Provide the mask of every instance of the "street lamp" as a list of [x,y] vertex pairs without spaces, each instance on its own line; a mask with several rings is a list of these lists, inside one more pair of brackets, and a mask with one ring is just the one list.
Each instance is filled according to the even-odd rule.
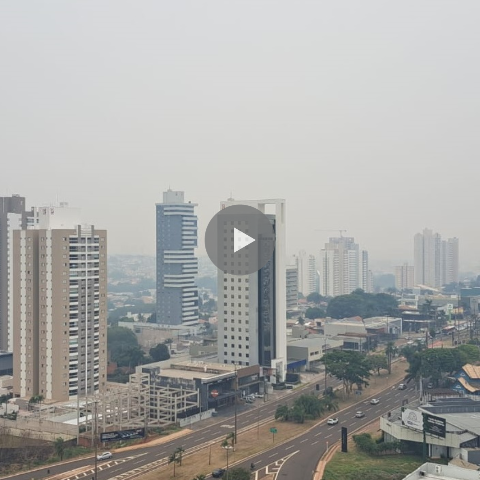
[[95,457],[94,462],[94,480],[97,480],[98,470],[98,440],[97,436],[98,432],[98,428],[97,423],[98,419],[97,412],[97,407],[98,401],[99,400],[95,399],[94,404],[94,453]]

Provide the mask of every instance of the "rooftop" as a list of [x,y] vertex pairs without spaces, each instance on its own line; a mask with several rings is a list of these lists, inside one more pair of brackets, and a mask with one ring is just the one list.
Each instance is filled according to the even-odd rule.
[[443,480],[479,480],[479,472],[475,470],[464,468],[450,464],[448,465],[441,465],[427,462],[422,465],[416,470],[404,478],[404,480],[430,479]]
[[472,379],[479,379],[480,381],[480,366],[476,366],[469,364],[465,364],[462,368],[467,375]]

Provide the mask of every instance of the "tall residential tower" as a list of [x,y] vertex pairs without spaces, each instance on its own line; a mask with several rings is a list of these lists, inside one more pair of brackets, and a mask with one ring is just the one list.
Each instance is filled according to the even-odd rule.
[[198,291],[195,281],[195,276],[198,272],[198,260],[194,253],[197,246],[197,217],[194,212],[196,204],[184,202],[184,192],[169,190],[163,194],[163,203],[156,204],[156,257],[157,323],[168,325],[187,325],[197,323],[199,318],[198,309]]
[[458,282],[459,272],[459,242],[457,238],[451,238],[442,241],[440,234],[436,233],[429,229],[424,229],[422,233],[417,233],[414,237],[414,262],[415,284],[437,288],[450,283]]
[[63,205],[35,208],[31,228],[13,231],[12,283],[13,287],[13,313],[15,320],[13,325],[14,363],[14,393],[25,398],[40,394],[47,400],[63,401],[102,391],[106,384],[107,334],[106,330],[107,306],[107,246],[105,230],[96,230],[92,225],[80,225],[79,211]]
[[11,299],[13,294],[13,286],[11,282],[11,272],[13,249],[12,251],[13,231],[16,229],[26,228],[27,218],[27,213],[25,207],[25,198],[18,195],[13,195],[10,197],[0,197],[0,350],[9,351],[13,351],[13,338],[12,334],[13,322],[13,316]]

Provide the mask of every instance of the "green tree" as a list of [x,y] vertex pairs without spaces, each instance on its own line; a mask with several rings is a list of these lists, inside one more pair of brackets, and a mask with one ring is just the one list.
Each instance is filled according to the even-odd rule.
[[305,319],[301,316],[299,317],[298,318],[298,322],[300,325],[304,325],[305,321]]
[[398,308],[398,303],[394,296],[385,293],[375,294],[365,293],[362,289],[358,289],[348,295],[343,295],[333,298],[329,303],[327,309],[327,316],[334,318],[345,318],[357,316],[364,318],[386,315],[394,315]]
[[185,451],[185,449],[181,446],[179,447],[177,447],[176,452],[179,459],[179,465],[181,466],[182,464],[183,454]]
[[175,468],[177,464],[180,464],[181,460],[181,459],[178,452],[178,447],[168,458],[168,464],[173,463],[173,475],[175,478],[175,472],[176,468]]
[[364,317],[364,313],[365,309],[364,301],[362,297],[357,295],[341,295],[333,298],[328,304],[326,314],[330,317],[338,319],[351,317],[358,316]]
[[228,444],[229,440],[231,445],[232,449],[234,447],[235,439],[235,432],[229,432],[226,437],[225,440],[227,443]]
[[317,292],[311,292],[307,297],[307,301],[319,305],[325,299]]
[[153,361],[157,362],[159,361],[168,360],[170,357],[169,349],[167,345],[163,343],[160,343],[153,347],[149,350],[149,354],[153,360]]
[[226,480],[250,480],[251,476],[251,475],[250,471],[244,468],[240,467],[236,467],[229,469],[227,478],[226,476]]
[[388,360],[386,355],[382,354],[377,354],[373,355],[370,355],[368,358],[370,362],[372,370],[376,371],[379,376],[380,374],[380,370],[383,369],[388,370]]
[[322,359],[326,369],[327,373],[342,381],[345,393],[350,394],[353,390],[353,384],[368,386],[368,380],[371,376],[370,372],[371,366],[367,356],[358,352],[350,351],[340,351],[336,350],[325,354]]
[[198,474],[191,480],[206,480],[206,475],[204,474]]
[[306,310],[305,315],[306,318],[314,320],[315,319],[319,318],[323,318],[327,315],[326,314],[325,310],[322,309],[317,307],[311,307]]
[[153,312],[150,316],[147,321],[147,323],[151,323],[153,324],[157,323],[157,319],[156,312]]
[[63,438],[59,437],[54,441],[54,446],[55,452],[58,457],[60,457],[60,460],[63,460],[63,458],[65,450],[65,443]]
[[274,417],[276,420],[287,421],[290,419],[290,408],[286,405],[278,405],[276,409],[275,415]]

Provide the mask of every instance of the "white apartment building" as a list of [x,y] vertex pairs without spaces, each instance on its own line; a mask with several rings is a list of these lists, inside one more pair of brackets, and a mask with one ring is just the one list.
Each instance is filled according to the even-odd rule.
[[407,264],[409,263],[404,263],[403,265],[395,267],[395,288],[400,291],[407,289],[413,289],[415,285],[414,280],[414,267]]
[[317,280],[317,268],[315,256],[306,253],[308,252],[301,250],[296,258],[295,257],[298,273],[298,291],[302,293],[306,298],[310,294],[318,291]]
[[340,295],[348,294],[359,288],[370,293],[373,289],[372,274],[369,268],[368,252],[360,250],[353,237],[332,237],[322,250],[320,254],[320,293],[324,296],[334,297]]
[[[285,377],[287,360],[286,353],[286,277],[285,254],[285,236],[286,222],[285,201],[278,199],[240,201],[230,199],[221,203],[221,209],[235,205],[246,205],[257,209],[270,219],[276,236],[274,253],[270,261],[260,270],[249,275],[234,275],[218,270],[218,353],[220,363],[235,363],[239,365],[260,365],[270,382],[275,382],[277,374],[282,382]],[[261,239],[257,242],[261,248]]]
[[62,204],[58,206],[35,208],[30,228],[13,231],[13,260],[12,273],[13,295],[12,302],[15,321],[13,326],[14,364],[14,394],[26,398],[39,394],[47,400],[62,401],[101,391],[106,383],[107,336],[106,330],[107,308],[106,304],[107,284],[107,251],[106,230],[96,230],[92,225],[80,225],[79,211]]
[[421,233],[417,233],[414,237],[414,262],[415,284],[438,288],[446,284],[454,282],[458,282],[459,266],[459,242],[457,238],[450,238],[443,242],[440,235],[427,228]]

